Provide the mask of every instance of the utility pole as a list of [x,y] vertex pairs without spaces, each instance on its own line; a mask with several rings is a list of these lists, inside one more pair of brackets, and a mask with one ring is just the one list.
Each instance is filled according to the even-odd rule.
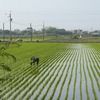
[[11,15],[11,10],[9,15],[10,21],[10,41],[12,41],[11,30],[11,24],[12,20]]
[[30,22],[30,27],[31,39],[31,43],[32,41],[32,26]]
[[44,20],[43,22],[43,41],[44,39]]
[[32,41],[32,35],[33,29],[32,28],[32,24],[30,22],[30,27],[26,28],[30,30],[31,38],[31,43]]
[[4,22],[3,24],[3,42],[4,40]]

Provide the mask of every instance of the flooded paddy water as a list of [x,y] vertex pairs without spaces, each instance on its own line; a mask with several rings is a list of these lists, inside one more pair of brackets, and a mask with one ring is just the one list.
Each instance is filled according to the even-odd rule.
[[[54,59],[53,57],[51,58],[55,60],[51,60],[51,59],[44,64],[42,66],[42,64],[40,65],[38,71],[40,72],[36,75],[29,75],[29,73],[24,80],[23,78],[22,82],[19,83],[18,88],[21,88],[14,91],[14,89],[14,88],[9,91],[5,92],[5,94],[1,94],[4,92],[0,92],[0,95],[2,95],[2,99],[5,98],[9,99],[7,100],[13,100],[11,99],[18,100],[60,100],[89,100],[87,99],[94,100],[100,100],[100,53],[93,48],[87,44],[70,44],[69,46],[65,44],[63,50],[57,53],[57,51]],[[28,84],[23,89],[25,79],[27,79],[28,81],[25,82],[25,84]],[[14,93],[12,92],[12,95],[8,95],[12,90]],[[23,86],[21,87],[20,83],[23,83]],[[26,78],[30,77],[29,78],[29,79]],[[29,81],[30,83],[30,84],[28,83]],[[22,87],[22,92],[21,90]]]

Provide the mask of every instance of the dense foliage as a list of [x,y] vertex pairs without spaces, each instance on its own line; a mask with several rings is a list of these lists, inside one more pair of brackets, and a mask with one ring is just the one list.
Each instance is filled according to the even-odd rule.
[[[44,29],[44,34],[49,35],[57,36],[60,35],[69,35],[67,36],[74,34],[70,31],[66,31],[65,29],[60,29],[53,27],[48,27]],[[19,35],[26,36],[30,36],[30,31],[28,30],[21,30],[23,31],[18,30],[16,31],[12,31],[11,34],[16,36],[21,36]],[[33,34],[43,34],[43,30],[32,30],[34,31]],[[5,33],[5,35],[9,35],[10,33],[10,31],[8,30],[4,30],[4,35]],[[3,32],[2,30],[0,30],[0,34],[2,34]]]

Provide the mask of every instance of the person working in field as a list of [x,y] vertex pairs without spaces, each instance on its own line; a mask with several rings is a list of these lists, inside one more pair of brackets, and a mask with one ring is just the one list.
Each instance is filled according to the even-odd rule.
[[35,61],[38,66],[39,62],[39,58],[33,56],[32,58],[31,56],[31,61],[30,65],[32,65],[34,63],[35,66]]

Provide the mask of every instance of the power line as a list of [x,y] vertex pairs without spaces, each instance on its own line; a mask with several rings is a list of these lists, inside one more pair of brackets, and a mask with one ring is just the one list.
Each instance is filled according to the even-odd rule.
[[[28,26],[28,24],[20,23],[17,22],[13,20],[12,23],[17,25],[24,26]],[[31,25],[35,27],[43,26],[44,25]]]
[[28,26],[28,24],[25,24],[17,22],[13,20],[12,23],[17,25],[24,26]]

